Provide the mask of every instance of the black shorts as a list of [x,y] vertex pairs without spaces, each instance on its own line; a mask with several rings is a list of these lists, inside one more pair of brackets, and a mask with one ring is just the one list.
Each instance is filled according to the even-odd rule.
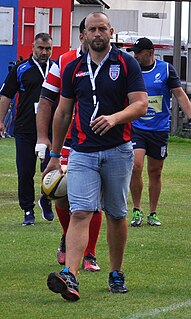
[[158,160],[164,160],[167,156],[167,149],[169,132],[167,131],[155,132],[157,131],[147,131],[135,128],[133,128],[132,131],[132,138],[133,148],[135,149],[142,148],[140,149],[145,149],[146,153],[146,155]]

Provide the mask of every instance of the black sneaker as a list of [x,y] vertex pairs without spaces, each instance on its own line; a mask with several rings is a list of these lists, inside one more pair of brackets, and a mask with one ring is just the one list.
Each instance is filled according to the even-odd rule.
[[75,277],[72,273],[69,272],[69,268],[65,268],[59,273],[50,273],[47,280],[47,285],[49,289],[55,293],[60,293],[63,298],[69,301],[78,301],[80,298],[80,296],[78,288],[78,284]]
[[42,218],[47,221],[53,221],[54,217],[54,212],[53,214],[51,200],[47,199],[45,195],[42,195],[38,202],[39,207],[41,208],[42,214]]
[[128,291],[128,290],[125,283],[125,277],[123,273],[124,272],[118,271],[114,271],[109,274],[109,291],[113,293],[127,293]]
[[57,260],[60,265],[65,265],[66,252],[65,241],[65,237],[63,234],[62,236],[59,247],[58,246],[57,255]]
[[34,225],[35,219],[34,212],[32,208],[31,210],[27,211],[25,211],[24,218],[24,222],[23,220],[22,226],[25,226]]

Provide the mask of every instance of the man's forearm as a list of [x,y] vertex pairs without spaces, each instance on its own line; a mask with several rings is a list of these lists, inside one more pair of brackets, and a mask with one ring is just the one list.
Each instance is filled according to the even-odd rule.
[[57,154],[59,154],[63,145],[69,128],[72,118],[72,114],[70,115],[61,116],[59,112],[56,112],[54,117],[53,126],[53,133],[52,150]]
[[11,99],[5,96],[1,96],[0,99],[0,121],[3,122],[8,110],[10,105]]
[[39,142],[40,141],[48,138],[48,130],[50,123],[51,119],[52,107],[53,103],[47,99],[41,98],[39,102],[38,109],[36,117],[37,134],[37,138]]

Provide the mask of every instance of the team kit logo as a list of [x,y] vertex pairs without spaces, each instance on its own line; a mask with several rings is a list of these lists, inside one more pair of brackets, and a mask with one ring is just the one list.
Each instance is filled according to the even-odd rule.
[[76,76],[75,74],[76,78],[86,77],[84,76],[89,76],[89,71],[86,72],[80,71],[77,73],[76,72]]
[[167,147],[166,146],[162,146],[161,149],[161,157],[164,158],[166,154]]
[[154,84],[155,83],[161,83],[162,82],[161,77],[161,73],[157,73],[155,76]]
[[120,70],[120,65],[111,65],[109,70],[109,74],[110,78],[114,81],[117,80],[118,76],[119,78]]

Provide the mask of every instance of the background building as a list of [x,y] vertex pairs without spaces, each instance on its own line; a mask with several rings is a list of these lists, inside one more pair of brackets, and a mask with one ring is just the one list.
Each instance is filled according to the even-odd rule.
[[125,0],[127,1],[119,0],[106,0],[111,9],[107,12],[111,19],[112,23],[115,27],[115,31],[118,32],[123,30],[128,31],[135,31],[140,35],[161,37],[170,35],[171,8],[171,4],[170,1],[149,1]]
[[[171,1],[155,1],[119,0],[106,0],[105,2],[100,0],[74,0],[74,13],[73,17],[75,22],[76,16],[80,10],[82,17],[84,13],[90,11],[85,8],[91,9],[90,12],[97,8],[93,7],[98,3],[102,4],[103,8],[107,14],[110,18],[111,22],[115,29],[116,34],[121,31],[131,31],[135,32],[140,35],[161,37],[165,37],[170,35],[171,22]],[[78,6],[80,2],[81,6]]]

